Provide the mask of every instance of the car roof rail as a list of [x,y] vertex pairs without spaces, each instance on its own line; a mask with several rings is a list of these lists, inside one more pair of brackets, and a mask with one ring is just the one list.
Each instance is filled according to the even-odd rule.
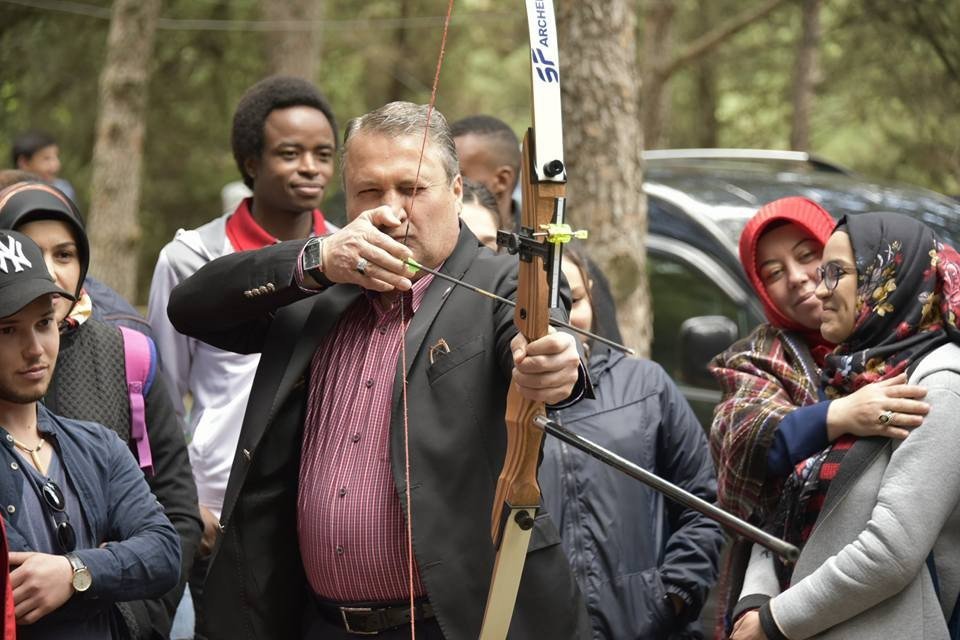
[[643,151],[644,160],[709,159],[754,160],[785,161],[809,164],[815,170],[849,175],[853,173],[843,166],[810,153],[799,151],[729,148],[686,148],[682,149],[660,149]]

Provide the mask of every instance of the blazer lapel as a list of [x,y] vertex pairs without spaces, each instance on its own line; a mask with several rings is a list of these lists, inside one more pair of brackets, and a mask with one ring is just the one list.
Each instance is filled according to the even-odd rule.
[[[405,336],[405,348],[408,356],[406,375],[409,375],[426,335],[436,319],[440,309],[449,297],[449,292],[455,285],[436,277],[429,287],[411,321]],[[454,251],[443,264],[440,271],[457,279],[462,279],[479,250],[476,238],[462,227],[458,241]],[[401,365],[398,361],[398,374]]]
[[[326,293],[299,301],[278,311],[273,321],[253,383],[244,418],[238,446],[251,450],[257,447],[275,412],[287,397],[307,367],[322,337],[331,330],[341,314],[360,293],[359,287],[338,285]],[[230,518],[238,495],[245,480],[246,467],[234,465],[224,498],[223,522]]]
[[299,379],[304,376],[315,351],[323,337],[334,328],[340,317],[362,292],[359,287],[348,285],[337,285],[329,291],[317,297],[311,311],[293,343],[284,373],[277,386],[266,422],[270,421]]

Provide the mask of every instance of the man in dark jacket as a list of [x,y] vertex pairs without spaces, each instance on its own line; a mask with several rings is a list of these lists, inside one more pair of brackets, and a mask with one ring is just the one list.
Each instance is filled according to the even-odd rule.
[[48,269],[64,289],[70,291],[77,302],[56,301],[60,333],[57,366],[43,400],[44,405],[59,416],[96,422],[113,430],[134,449],[148,476],[148,483],[180,535],[183,554],[183,581],[161,599],[126,602],[119,607],[124,613],[131,636],[138,639],[167,636],[200,538],[201,525],[196,503],[196,489],[190,469],[182,427],[177,418],[162,376],[157,375],[157,356],[148,339],[140,337],[141,350],[134,350],[118,329],[89,316],[90,296],[84,285],[90,258],[89,243],[77,208],[60,192],[47,184],[27,182],[13,185],[0,193],[0,229],[15,229],[30,237],[44,249]]
[[[403,267],[407,257],[510,298],[516,293],[517,259],[490,253],[457,221],[462,189],[454,146],[442,114],[433,111],[421,164],[427,107],[393,102],[352,122],[347,128],[343,168],[349,225],[325,238],[287,242],[214,260],[173,290],[168,311],[175,328],[222,349],[261,354],[224,502],[223,533],[211,564],[206,602],[212,638],[351,638],[350,629],[379,633],[381,639],[409,638],[407,597],[416,597],[417,637],[475,640],[479,632],[494,561],[489,525],[497,476],[504,463],[506,444],[504,417],[508,387],[513,384],[525,398],[543,403],[574,400],[583,383],[574,338],[559,332],[529,343],[517,334],[511,307]],[[519,640],[584,638],[587,631],[586,613],[550,519],[536,517],[509,637]],[[406,479],[405,432],[409,434],[409,484]],[[412,537],[413,559],[407,553],[407,533]]]

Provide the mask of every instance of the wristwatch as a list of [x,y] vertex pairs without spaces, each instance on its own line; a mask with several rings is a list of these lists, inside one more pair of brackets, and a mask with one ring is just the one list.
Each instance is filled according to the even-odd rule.
[[71,552],[64,555],[70,563],[73,570],[73,574],[71,582],[75,591],[79,592],[83,592],[89,589],[92,584],[92,576],[89,570],[80,558],[76,554]]
[[317,283],[325,287],[330,285],[331,281],[323,274],[323,246],[324,236],[310,238],[305,245],[301,254],[301,265],[303,273],[309,276]]

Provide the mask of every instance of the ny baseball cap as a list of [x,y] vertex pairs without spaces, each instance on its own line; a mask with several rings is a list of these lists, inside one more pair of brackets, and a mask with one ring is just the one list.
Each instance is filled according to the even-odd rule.
[[57,294],[70,300],[75,300],[74,296],[68,293],[56,285],[48,270],[41,251],[34,241],[22,233],[11,231],[0,231],[0,318],[5,318],[15,314],[41,296],[51,294]]

